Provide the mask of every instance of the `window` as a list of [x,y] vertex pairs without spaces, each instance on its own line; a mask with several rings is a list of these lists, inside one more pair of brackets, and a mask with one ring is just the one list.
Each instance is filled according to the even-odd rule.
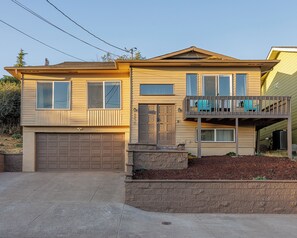
[[[246,96],[246,74],[236,74],[236,96]],[[243,107],[244,103],[243,102],[245,101],[241,100],[238,100],[237,103],[237,107]]]
[[92,83],[88,83],[88,108],[92,109],[101,108],[103,109],[108,108],[116,108],[116,109],[120,108],[120,90],[121,92],[120,86],[120,82],[96,82]]
[[196,96],[198,95],[197,80],[197,74],[186,74],[186,96]]
[[[235,130],[233,129],[202,129],[201,132],[201,141],[204,142],[234,142],[235,140],[235,134],[234,136]],[[197,141],[198,139],[198,130],[197,132]]]
[[236,96],[246,96],[246,74],[236,74]]
[[173,84],[141,84],[140,87],[140,95],[173,95]]
[[38,82],[37,85],[37,109],[69,109],[70,107],[70,82]]

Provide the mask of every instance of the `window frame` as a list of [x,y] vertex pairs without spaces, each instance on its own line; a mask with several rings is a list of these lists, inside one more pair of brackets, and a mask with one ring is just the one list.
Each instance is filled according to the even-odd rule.
[[[46,80],[48,81],[37,81],[36,84],[36,99],[35,110],[38,111],[47,111],[45,110],[54,111],[67,111],[71,110],[72,100],[72,83],[73,82],[64,80],[62,81],[52,81]],[[69,92],[69,107],[67,108],[54,108],[54,93],[55,83],[69,83],[68,94]],[[52,108],[38,108],[38,84],[42,84],[43,83],[51,83],[52,85]]]
[[[234,143],[236,142],[235,133],[235,128],[202,128],[201,131],[206,130],[213,130],[214,132],[214,141],[203,141],[201,140],[202,143]],[[233,141],[217,141],[217,130],[227,130],[231,131],[232,129],[233,133]],[[198,128],[196,128],[196,144],[198,141]]]
[[[86,87],[87,91],[87,96],[86,98],[87,110],[93,111],[91,110],[121,110],[122,108],[122,84],[121,80],[115,80],[111,81],[87,81]],[[105,101],[106,103],[105,94],[105,83],[119,83],[120,88],[119,91],[120,95],[119,96],[120,99],[119,108],[106,108]],[[95,83],[102,83],[103,85],[103,107],[101,108],[89,108],[89,90],[88,86],[89,82],[90,84]]]
[[[186,92],[186,96],[198,96],[199,94],[199,74],[197,73],[186,73]],[[196,77],[196,95],[189,95],[187,94],[188,92],[188,80],[187,76],[190,75],[195,75]]]
[[[169,83],[163,83],[155,84],[151,83],[145,84],[147,83],[143,83],[139,84],[139,95],[142,96],[175,96],[175,84]],[[172,89],[173,93],[171,94],[141,94],[141,86],[144,85],[172,85]]]
[[205,76],[214,76],[215,78],[215,87],[216,93],[217,93],[219,85],[218,83],[220,75],[221,76],[228,76],[230,81],[230,96],[234,96],[233,87],[233,74],[227,74],[223,73],[221,74],[202,74],[202,96],[205,96]]

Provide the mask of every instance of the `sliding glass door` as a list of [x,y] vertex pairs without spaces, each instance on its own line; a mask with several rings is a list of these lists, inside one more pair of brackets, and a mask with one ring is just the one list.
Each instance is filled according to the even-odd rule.
[[[203,78],[203,95],[206,96],[232,96],[232,79],[231,75],[204,75]],[[228,100],[211,100],[210,105],[211,103],[212,110],[230,110],[230,101]]]

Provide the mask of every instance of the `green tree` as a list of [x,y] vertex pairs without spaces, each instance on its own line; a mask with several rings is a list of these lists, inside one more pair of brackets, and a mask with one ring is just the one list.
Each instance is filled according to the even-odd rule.
[[112,55],[110,54],[112,53],[107,53],[101,57],[101,61],[106,62],[110,62],[114,61],[114,59]]
[[135,51],[133,54],[133,58],[131,54],[129,55],[130,54],[125,54],[120,56],[116,58],[114,57],[109,53],[107,53],[101,57],[101,60],[104,62],[111,62],[117,60],[144,60],[147,58],[143,56],[142,55],[140,51]]
[[27,55],[27,53],[25,53],[23,49],[20,49],[20,52],[18,54],[16,64],[14,66],[18,67],[22,67],[26,65],[26,62],[24,60],[25,55]]
[[6,75],[2,75],[4,76],[1,78],[0,77],[0,82],[9,82],[13,83],[20,84],[20,80],[19,80],[14,77]]
[[0,80],[0,129],[1,127],[0,133],[14,133],[16,128],[19,131],[20,113],[21,90],[19,83],[13,82],[9,80]]

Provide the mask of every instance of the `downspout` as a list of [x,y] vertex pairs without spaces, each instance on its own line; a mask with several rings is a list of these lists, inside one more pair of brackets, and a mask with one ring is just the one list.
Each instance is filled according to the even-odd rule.
[[132,107],[133,106],[132,103],[133,98],[132,93],[133,92],[132,87],[133,83],[132,85],[132,74],[133,76],[132,70],[133,70],[131,66],[130,67],[130,122],[129,129],[130,133],[129,134],[129,143],[131,143],[132,133],[132,110],[133,112]]
[[22,117],[23,111],[23,98],[24,82],[24,75],[22,72],[21,77],[21,95],[20,110],[21,110],[20,115],[20,124],[21,134],[23,134],[22,120],[23,116]]

